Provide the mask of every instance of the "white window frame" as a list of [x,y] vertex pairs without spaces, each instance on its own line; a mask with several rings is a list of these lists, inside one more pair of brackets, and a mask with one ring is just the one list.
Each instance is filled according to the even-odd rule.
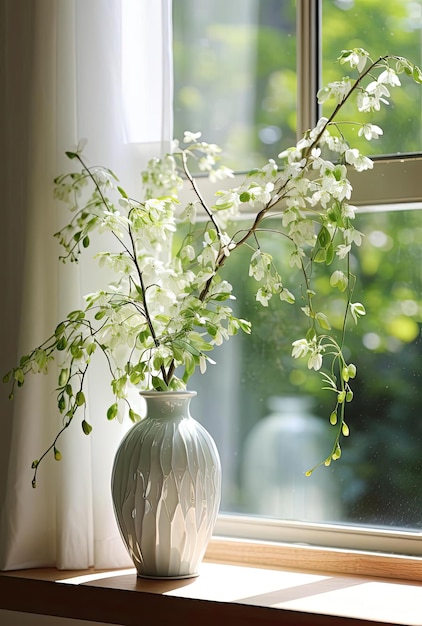
[[[383,553],[416,557],[422,557],[422,531],[393,530],[366,526],[285,521],[231,514],[219,514],[214,536],[240,540],[324,547],[336,549]],[[416,155],[373,159],[375,163],[372,171],[357,174],[352,171],[349,176],[354,189],[353,204],[369,211],[386,211],[399,204],[406,209],[422,209],[422,187],[420,183],[422,168],[422,156]],[[315,96],[319,84],[320,50],[319,41],[321,18],[321,0],[297,0],[297,16],[298,136],[315,125],[318,117],[318,109]],[[207,182],[205,178],[201,182],[201,189],[208,196]]]

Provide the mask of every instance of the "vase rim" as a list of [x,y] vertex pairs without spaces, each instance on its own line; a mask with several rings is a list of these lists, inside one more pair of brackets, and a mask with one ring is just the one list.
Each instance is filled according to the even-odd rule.
[[141,396],[146,398],[148,397],[171,396],[187,396],[192,398],[197,395],[197,392],[193,390],[170,390],[160,391],[151,389],[153,390],[145,390],[139,392]]

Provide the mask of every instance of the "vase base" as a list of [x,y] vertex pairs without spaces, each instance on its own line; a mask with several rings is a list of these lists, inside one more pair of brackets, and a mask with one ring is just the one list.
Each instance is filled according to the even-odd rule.
[[199,576],[199,572],[190,574],[178,575],[167,575],[169,576],[164,575],[162,576],[156,575],[140,574],[138,571],[136,576],[142,579],[159,580],[180,580],[184,579],[195,578]]

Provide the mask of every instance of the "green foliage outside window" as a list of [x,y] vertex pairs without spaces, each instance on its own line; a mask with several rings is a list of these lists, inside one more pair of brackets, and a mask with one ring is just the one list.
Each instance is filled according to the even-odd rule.
[[[359,398],[352,403],[349,422],[353,438],[344,446],[343,463],[335,468],[335,479],[341,483],[343,517],[340,521],[413,528],[420,524],[420,494],[422,490],[422,423],[420,419],[422,338],[422,211],[394,207],[390,212],[361,213],[355,225],[366,234],[360,250],[355,299],[367,303],[367,315],[349,335],[349,345],[358,369]],[[188,26],[195,13],[194,0],[175,0],[175,102],[176,134],[185,128],[204,131],[204,138],[225,145],[233,167],[243,170],[268,160],[294,141],[296,129],[296,66],[295,1],[234,2],[227,24],[227,2],[216,0],[196,10],[203,23]],[[236,337],[241,356],[240,389],[236,398],[242,423],[235,455],[235,479],[222,509],[244,511],[240,470],[243,442],[255,423],[268,413],[266,398],[273,395],[302,394],[313,396],[315,413],[326,416],[327,408],[314,377],[310,377],[298,360],[292,369],[288,342],[298,322],[288,309],[281,318],[270,302],[267,309],[255,305],[255,295],[240,274],[244,262],[239,258],[228,279],[233,285],[242,285],[237,314],[251,320],[254,330],[247,343]],[[345,67],[331,63],[342,49],[363,47],[374,56],[397,52],[419,64],[422,23],[422,2],[399,0],[322,0],[322,84],[342,79]],[[406,88],[396,91],[388,109],[376,113],[385,135],[368,144],[362,136],[360,149],[375,156],[422,152],[422,93],[410,80]],[[276,240],[272,252],[282,262],[284,251]],[[259,26],[255,32],[251,25],[252,6]],[[217,21],[209,26],[211,8],[216,8]],[[329,102],[321,108],[323,115],[333,104]],[[250,96],[247,107],[243,102],[244,93]]]

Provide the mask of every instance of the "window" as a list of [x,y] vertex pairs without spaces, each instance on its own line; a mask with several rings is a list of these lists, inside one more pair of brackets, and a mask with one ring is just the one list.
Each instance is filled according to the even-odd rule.
[[294,0],[280,1],[233,0],[229,2],[218,0],[205,4],[192,0],[175,0],[173,11],[174,28],[175,114],[175,136],[182,138],[184,130],[202,130],[204,140],[224,146],[230,166],[239,171],[262,165],[277,151],[294,143],[296,134],[296,25]]
[[[348,408],[348,421],[352,435],[340,461],[306,479],[302,473],[324,455],[330,433],[326,395],[320,393],[320,379],[290,359],[290,343],[297,321],[292,311],[275,306],[264,309],[254,303],[253,287],[232,263],[230,278],[237,295],[238,313],[253,321],[252,337],[236,337],[216,352],[217,367],[208,369],[206,382],[199,376],[191,384],[200,392],[192,405],[194,416],[203,421],[215,438],[222,458],[224,472],[222,514],[261,517],[261,531],[266,519],[289,520],[312,524],[330,523],[343,533],[345,525],[372,532],[389,530],[419,536],[422,483],[421,361],[422,287],[422,194],[419,186],[422,142],[422,89],[409,83],[386,113],[385,138],[369,146],[376,161],[374,170],[353,180],[355,204],[361,205],[356,227],[367,235],[358,257],[358,289],[362,291],[368,314],[349,335],[349,346],[360,375],[355,382],[356,398]],[[378,0],[325,0],[316,3],[260,0],[229,4],[215,1],[204,7],[188,0],[174,2],[175,96],[176,135],[185,129],[202,130],[204,139],[224,145],[235,168],[242,171],[295,143],[295,131],[311,126],[318,115],[314,97],[320,74],[324,83],[339,78],[340,67],[332,63],[342,49],[360,46],[370,50],[374,57],[389,52],[407,56],[420,65],[421,55],[422,1]],[[280,538],[289,524],[283,521],[270,536]],[[333,530],[327,543],[341,541]],[[236,517],[236,533],[242,532]],[[382,533],[382,549],[388,549]],[[413,554],[420,548],[404,548]],[[277,240],[278,255],[284,257]],[[187,40],[187,54],[182,53]]]

